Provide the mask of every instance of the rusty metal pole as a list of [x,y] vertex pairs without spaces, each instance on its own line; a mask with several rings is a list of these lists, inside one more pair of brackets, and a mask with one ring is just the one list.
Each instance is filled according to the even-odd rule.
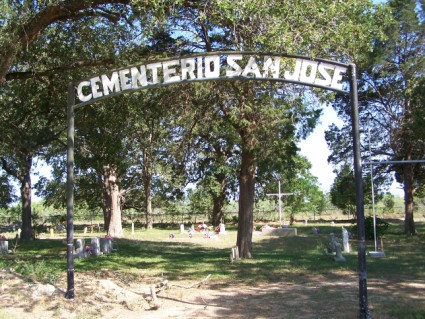
[[365,231],[364,204],[363,182],[362,173],[362,167],[360,149],[360,136],[359,123],[358,100],[358,94],[356,72],[356,68],[355,64],[350,64],[349,67],[350,99],[352,123],[353,145],[356,197],[357,226],[358,232],[358,254],[359,288],[359,305],[360,309],[359,314],[359,318],[364,319],[370,318],[370,314],[368,308],[367,283],[366,258]]
[[74,227],[73,222],[74,200],[74,114],[75,92],[74,82],[69,87],[68,97],[67,120],[67,185],[66,183],[67,191],[67,263],[67,290],[65,294],[65,298],[70,299],[74,299],[74,264],[73,247]]

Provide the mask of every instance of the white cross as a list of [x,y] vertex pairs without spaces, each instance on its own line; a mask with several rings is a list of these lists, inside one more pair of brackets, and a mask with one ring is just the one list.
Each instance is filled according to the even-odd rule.
[[281,188],[280,179],[278,182],[278,193],[276,194],[265,194],[268,196],[278,196],[279,210],[279,216],[280,226],[282,226],[282,219],[281,202],[281,197],[283,196],[287,196],[295,194],[293,193],[281,193]]

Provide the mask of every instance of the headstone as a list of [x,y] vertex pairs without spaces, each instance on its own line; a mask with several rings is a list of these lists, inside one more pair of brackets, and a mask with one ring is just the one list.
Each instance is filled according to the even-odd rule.
[[219,234],[226,234],[225,226],[224,223],[220,223],[220,229]]
[[50,237],[53,238],[54,236],[54,229],[52,228],[50,228]]
[[341,245],[338,241],[335,243],[336,255],[334,258],[335,261],[338,262],[345,262],[346,260],[344,256],[342,254],[342,249]]
[[131,227],[131,233],[133,237],[135,233],[134,230],[134,222],[132,222]]
[[334,260],[337,262],[345,262],[346,260],[344,256],[342,254],[342,246],[339,242],[338,238],[333,233],[330,234],[331,239],[330,246],[331,251],[336,253]]
[[185,232],[184,229],[184,224],[180,224],[180,234],[183,234]]
[[87,257],[87,252],[85,246],[85,240],[83,239],[76,239],[76,250],[75,248],[74,258],[83,258]]
[[84,235],[87,234],[87,227],[84,227],[83,231]]
[[91,238],[91,242],[90,247],[91,251],[94,256],[97,256],[101,255],[100,246],[100,242],[98,237],[93,237],[95,238]]
[[0,240],[0,253],[3,254],[8,254],[10,252],[8,248],[8,241],[6,240]]
[[233,263],[235,259],[236,260],[239,259],[239,251],[237,246],[236,246],[231,249],[230,260],[230,262]]
[[112,238],[102,238],[101,241],[101,252],[105,253],[109,253],[113,251],[113,243]]
[[342,232],[343,242],[344,252],[346,253],[350,253],[349,235],[348,231],[344,227],[343,226],[342,228]]
[[22,231],[21,228],[18,228],[17,232],[18,236],[19,239]]
[[283,227],[285,228],[275,228],[269,227],[267,228],[262,228],[262,233],[263,235],[274,236],[289,237],[293,237],[297,236],[297,229],[295,228]]

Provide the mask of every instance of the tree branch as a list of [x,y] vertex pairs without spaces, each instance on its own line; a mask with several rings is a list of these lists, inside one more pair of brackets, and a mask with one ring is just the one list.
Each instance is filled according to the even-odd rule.
[[44,71],[36,72],[38,71],[17,72],[13,72],[6,74],[6,81],[18,79],[20,80],[32,78],[38,78],[55,74],[61,72],[78,68],[86,67],[107,66],[114,64],[114,59],[110,58],[96,61],[75,61],[67,65],[62,66],[54,68]]

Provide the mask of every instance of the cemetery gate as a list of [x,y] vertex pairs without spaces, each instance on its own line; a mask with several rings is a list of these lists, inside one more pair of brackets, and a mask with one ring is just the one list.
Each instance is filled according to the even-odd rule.
[[217,80],[248,80],[282,82],[314,87],[330,90],[349,95],[350,99],[353,141],[358,239],[359,289],[360,318],[368,318],[367,284],[364,215],[364,204],[362,180],[362,165],[360,155],[360,146],[356,68],[355,64],[345,64],[328,60],[294,55],[251,52],[236,52],[232,51],[196,54],[184,57],[176,57],[139,64],[93,76],[77,83],[72,83],[69,88],[67,119],[67,272],[67,290],[65,298],[74,299],[74,265],[73,252],[74,230],[73,222],[74,198],[74,115],[75,109],[99,100],[121,94],[170,84]]

